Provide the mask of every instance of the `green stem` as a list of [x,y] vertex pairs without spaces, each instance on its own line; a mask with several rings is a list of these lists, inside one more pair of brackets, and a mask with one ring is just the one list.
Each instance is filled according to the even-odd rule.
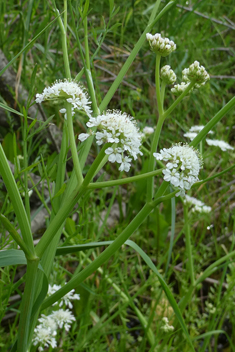
[[160,67],[161,55],[159,54],[157,54],[156,57],[155,75],[156,93],[157,102],[159,114],[159,119],[162,116],[163,112],[163,103],[161,98],[160,83]]
[[[58,21],[61,32],[62,47],[64,63],[66,77],[67,79],[71,79],[71,75],[69,61],[67,47],[66,29],[62,21],[61,17],[58,17]],[[66,26],[67,24],[67,3],[65,0],[64,5],[66,10],[64,16],[66,16]],[[59,14],[60,14],[57,8],[56,10],[59,16]]]
[[88,35],[87,20],[87,16],[86,16],[83,22],[84,26],[84,35],[85,51],[86,67],[90,72],[90,61],[89,52]]
[[182,100],[189,92],[193,87],[196,84],[193,82],[191,82],[187,88],[185,90],[175,101],[164,113],[163,115],[164,119],[168,117],[171,113]]
[[195,147],[198,145],[198,144],[208,133],[223,117],[226,113],[234,107],[235,103],[235,97],[233,97],[217,114],[213,117],[199,133],[189,145]]
[[[156,160],[154,156],[153,155],[157,150],[159,139],[162,127],[164,122],[164,118],[163,117],[159,117],[156,129],[155,130],[151,147],[150,156],[148,167],[148,172],[152,172],[156,164]],[[147,183],[147,200],[148,202],[152,200],[154,189],[154,179],[149,179]]]
[[106,143],[100,152],[91,166],[83,182],[83,183],[78,184],[74,191],[72,193],[64,202],[53,219],[37,245],[35,248],[38,257],[41,258],[43,254],[61,226],[66,219],[69,215],[80,198],[84,195],[87,190],[88,185],[93,178],[97,170],[105,155],[105,150],[112,144]]
[[[67,32],[67,0],[64,0],[64,28],[66,34]],[[67,45],[66,46],[67,48]]]
[[118,185],[126,184],[128,183],[135,182],[151,177],[161,174],[161,173],[163,169],[160,169],[158,170],[131,177],[128,177],[123,179],[113,180],[109,181],[101,182],[90,183],[87,188],[89,189],[93,189],[110,187]]
[[[164,197],[159,193],[160,197],[153,202],[144,204],[145,205],[127,227],[123,231],[113,242],[110,246],[103,251],[91,264],[79,273],[72,278],[69,282],[54,294],[46,299],[42,305],[42,310],[50,306],[57,301],[66,294],[81,283],[89,276],[108,260],[125,242],[136,230],[142,223],[150,213],[156,205],[157,206],[160,202],[164,201],[170,197],[174,196],[175,192],[171,194]],[[165,191],[164,186],[162,191]]]
[[26,245],[20,236],[11,223],[4,215],[0,214],[0,219],[3,224],[5,228],[10,234],[14,240],[20,247],[24,252],[26,256],[28,259],[32,259],[33,258],[32,253],[31,253]]
[[122,81],[129,68],[134,60],[146,39],[146,34],[152,29],[155,24],[175,3],[174,1],[169,2],[162,10],[157,16],[154,20],[154,18],[157,12],[160,2],[159,0],[158,0],[155,5],[148,24],[132,51],[119,73],[106,95],[99,107],[101,113],[104,111],[112,98],[115,92]]
[[37,271],[39,262],[39,258],[35,258],[34,260],[27,260],[27,264],[26,283],[22,301],[21,308],[21,313],[18,332],[18,337],[17,350],[21,352],[28,352],[28,337],[30,325],[31,313],[34,301],[34,293],[36,285]]
[[34,249],[33,238],[30,225],[29,220],[22,201],[19,191],[12,173],[4,152],[1,143],[0,145],[0,173],[2,177],[10,197],[19,225],[24,242],[27,247],[29,252],[34,256]]
[[235,167],[235,164],[231,166],[222,171],[221,172],[214,175],[203,180],[197,182],[193,184],[191,188],[197,187],[216,178],[221,176],[222,175],[226,173]]
[[25,199],[25,206],[26,212],[30,223],[30,207],[28,189],[28,176],[27,172],[28,162],[27,143],[27,112],[25,112],[25,115],[23,121],[23,148],[24,166],[24,170],[25,168],[24,175],[24,181]]
[[38,257],[41,258],[43,254],[61,226],[75,206],[81,196],[84,195],[85,191],[84,188],[83,190],[80,184],[79,186],[77,186],[72,195],[69,196],[64,202],[58,211],[55,217],[54,217],[46,231],[45,231],[38,244],[36,245],[35,250],[37,254]]
[[162,82],[161,87],[161,92],[160,96],[162,104],[162,110],[164,113],[164,103],[165,91],[166,83],[164,82]]
[[145,219],[149,214],[152,209],[152,205],[147,203],[120,235],[116,239],[111,245],[107,248],[89,265],[81,272],[76,275],[64,286],[54,294],[46,299],[42,305],[42,309],[46,308],[52,304],[82,282],[95,271],[111,257],[125,242],[131,235],[140,225]]
[[195,283],[194,274],[194,268],[192,251],[191,242],[190,231],[190,227],[188,215],[188,206],[186,205],[184,205],[184,216],[185,228],[186,246],[186,251],[188,262],[188,267],[190,279],[192,285],[193,287]]
[[83,182],[83,178],[80,166],[75,139],[73,126],[72,109],[71,104],[67,102],[65,104],[66,108],[67,118],[68,132],[70,143],[71,150],[74,167],[76,173],[78,184],[79,185]]

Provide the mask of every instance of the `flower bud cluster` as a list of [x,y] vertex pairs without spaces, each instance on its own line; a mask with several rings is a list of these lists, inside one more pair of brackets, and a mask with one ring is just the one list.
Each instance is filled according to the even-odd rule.
[[199,88],[207,82],[210,78],[210,77],[206,70],[204,66],[200,66],[200,62],[196,61],[194,63],[189,66],[189,68],[185,68],[182,72],[182,75],[183,81],[188,82],[193,82],[197,83],[195,85],[196,88]]
[[169,321],[167,317],[163,317],[162,319],[163,325],[161,326],[161,330],[162,330],[167,333],[170,332],[174,331],[174,326],[169,325]]
[[165,148],[158,153],[153,153],[154,157],[158,160],[162,160],[167,162],[166,167],[167,168],[162,171],[164,175],[164,180],[171,183],[173,187],[177,187],[181,190],[175,196],[185,196],[185,190],[189,190],[194,183],[198,181],[198,176],[203,163],[202,158],[199,152],[192,147],[186,144],[182,145],[179,143],[168,149]]
[[146,38],[149,42],[151,48],[155,53],[159,53],[162,56],[167,56],[176,49],[176,45],[173,41],[168,39],[169,38],[162,38],[161,34],[157,33],[154,35],[147,33],[146,36]]
[[176,76],[175,72],[173,71],[169,65],[166,65],[161,68],[161,77],[162,81],[166,83],[167,84],[174,84],[174,81],[175,83],[177,77]]
[[[56,81],[51,87],[45,88],[41,94],[36,94],[36,102],[41,103],[44,101],[49,101],[53,100],[62,101],[66,101],[72,105],[72,115],[76,114],[75,113],[74,109],[83,110],[90,117],[92,113],[90,106],[91,103],[88,98],[87,93],[84,87],[80,85],[73,81],[65,79],[64,81]],[[61,108],[60,112],[65,114],[65,118],[67,117],[65,108]]]
[[[173,93],[177,96],[181,95],[189,85],[189,83],[181,82],[181,84],[177,84],[173,86],[175,87],[171,88],[172,93]],[[189,92],[190,92],[193,90],[191,89]]]
[[184,202],[189,205],[192,206],[192,212],[208,213],[211,212],[212,208],[201,201],[193,197],[186,195],[185,198]]
[[[142,155],[142,152],[140,151],[141,141],[141,135],[134,119],[130,116],[117,110],[108,110],[106,114],[100,115],[95,118],[91,117],[90,118],[87,124],[88,127],[98,127],[98,131],[95,133],[97,144],[101,145],[105,143],[113,143],[116,145],[106,149],[105,153],[109,156],[108,160],[113,163],[116,162],[120,164],[119,170],[128,172],[130,168],[130,164],[131,160],[130,156],[136,160],[138,154]],[[78,139],[83,142],[85,140],[90,136],[90,132],[88,133],[83,133],[79,135]]]

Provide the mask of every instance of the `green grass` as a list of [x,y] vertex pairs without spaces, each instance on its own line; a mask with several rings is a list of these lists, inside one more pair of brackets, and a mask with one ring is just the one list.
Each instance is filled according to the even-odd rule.
[[[74,304],[75,323],[69,333],[62,332],[58,337],[60,344],[54,351],[147,351],[190,351],[183,333],[157,277],[137,252],[127,246],[123,246],[113,257],[76,289],[82,299]],[[202,1],[191,1],[196,13],[174,6],[155,26],[151,33],[160,32],[177,43],[177,50],[168,57],[162,59],[161,65],[169,64],[175,71],[180,82],[181,71],[195,60],[199,61],[211,75],[210,83],[185,98],[166,121],[159,142],[160,149],[181,141],[188,142],[182,135],[193,125],[205,125],[234,95],[235,58],[234,51],[235,38],[233,29],[235,20],[234,1]],[[115,8],[120,7],[115,16],[110,17],[108,1],[90,2],[88,18],[88,32],[91,58],[101,41],[105,40],[91,62],[91,67],[97,101],[99,105],[146,26],[151,12],[151,3],[115,0]],[[184,320],[196,351],[235,351],[234,283],[235,277],[234,261],[230,259],[221,265],[209,278],[215,281],[206,280],[199,286],[183,313]],[[119,187],[94,191],[68,219],[59,246],[96,241],[113,241],[126,227],[145,203],[146,185],[144,181]],[[151,259],[164,278],[177,303],[186,295],[190,284],[185,247],[184,223],[182,203],[177,197],[175,207],[171,210],[171,200],[157,207],[143,223],[131,238]],[[190,213],[191,238],[196,278],[212,263],[234,250],[234,178],[233,171],[189,193],[212,207],[212,212],[207,215]],[[107,108],[125,111],[135,117],[140,127],[155,126],[157,113],[154,82],[155,58],[146,41],[109,104]],[[9,61],[54,19],[55,15],[48,1],[17,2],[10,0],[0,2],[0,46]],[[12,66],[15,71],[21,72],[20,82],[34,96],[56,80],[65,78],[59,27],[55,21]],[[24,266],[1,268],[0,295],[1,304],[0,317],[2,321],[0,342],[1,352],[9,351],[18,329],[19,317],[19,306],[23,291],[22,276],[25,272]],[[93,250],[57,257],[49,279],[50,283],[62,284],[70,279],[73,273],[77,273],[102,252],[104,247]],[[49,182],[55,182],[59,154],[51,151],[50,142],[45,146],[35,136],[29,142],[28,165],[33,165],[43,158],[46,168],[36,165],[30,171],[45,180],[45,169]],[[68,47],[72,77],[76,76],[83,66],[75,35],[76,31],[84,48],[84,30],[78,9],[83,2],[72,1],[76,22],[74,27],[70,11],[68,15]],[[218,148],[209,148],[204,144],[204,167],[200,175],[201,180],[234,164],[234,152],[223,152]],[[16,163],[12,149],[14,133],[16,137],[16,155],[23,155],[23,143],[22,126],[0,128],[0,137],[9,160]],[[234,111],[232,109],[214,128],[215,138],[224,140],[235,147]],[[0,188],[0,201],[1,211],[12,223],[15,229],[18,225],[10,200],[2,182]],[[58,106],[44,103],[43,108],[47,118],[54,114],[53,122],[62,130],[63,120]],[[148,162],[146,155],[134,162],[128,176],[148,171]],[[136,307],[143,314],[154,335],[155,345],[151,349],[147,335],[146,327],[141,324],[136,312]],[[0,249],[17,247],[1,225],[1,236]],[[167,316],[176,329],[171,335],[162,332],[162,316]],[[174,209],[176,215],[173,234],[174,238],[170,264],[166,273],[172,225],[171,220]],[[86,116],[74,120],[75,135],[85,131]],[[115,164],[108,163],[104,171],[114,179],[120,176]],[[168,86],[166,90],[165,105],[166,109],[175,99]],[[41,202],[34,197],[30,203],[31,209],[37,209]],[[113,212],[113,203],[120,216],[109,222]],[[21,195],[24,190],[24,181],[17,177]],[[92,157],[97,156],[98,148],[94,143],[91,150]],[[23,113],[23,104],[17,102],[13,107]],[[34,240],[40,238],[45,228],[34,234]],[[214,330],[226,331],[227,335],[221,333],[209,335]],[[18,294],[20,298],[13,303],[9,298]],[[32,86],[32,74],[36,65],[35,81]],[[143,144],[148,150],[152,137]],[[63,2],[58,0],[57,6],[62,12]],[[208,303],[212,303],[215,310],[208,311]],[[185,1],[179,1],[179,6],[188,7]],[[67,179],[71,172],[71,166],[67,165]],[[8,104],[6,97],[0,90],[3,99]],[[81,80],[86,86],[85,74]],[[35,346],[29,351],[37,351]]]

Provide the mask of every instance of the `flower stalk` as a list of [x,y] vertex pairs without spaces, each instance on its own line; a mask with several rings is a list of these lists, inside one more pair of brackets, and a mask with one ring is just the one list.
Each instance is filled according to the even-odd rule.
[[190,278],[191,284],[193,287],[195,283],[194,272],[193,256],[192,252],[191,241],[190,227],[188,213],[188,205],[186,204],[184,204],[184,216],[185,230],[186,246],[186,250],[188,262],[187,261],[189,274]]

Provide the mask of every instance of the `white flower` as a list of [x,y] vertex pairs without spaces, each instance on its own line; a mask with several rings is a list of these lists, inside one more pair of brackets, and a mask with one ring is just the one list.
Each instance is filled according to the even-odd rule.
[[161,74],[161,79],[167,84],[174,84],[174,81],[175,83],[177,77],[176,76],[176,75],[169,65],[166,65],[162,67],[160,72]]
[[40,318],[37,320],[41,323],[40,325],[51,330],[52,331],[56,331],[57,329],[57,324],[53,318],[49,315],[50,316],[47,316],[43,314],[42,314]]
[[216,140],[206,139],[207,144],[211,146],[215,146],[219,147],[222,151],[230,150],[234,150],[235,149],[226,142],[221,140]]
[[[107,148],[105,152],[109,156],[108,159],[111,163],[116,162],[121,164],[119,168],[120,171],[129,171],[130,167],[131,157],[136,160],[139,153],[142,156],[142,152],[140,151],[141,141],[141,135],[134,119],[130,116],[117,110],[108,110],[105,114],[97,116],[97,118],[90,117],[87,123],[87,127],[97,127],[97,132],[95,132],[96,140],[98,145],[101,145],[105,143],[115,143],[115,146]],[[79,139],[84,138],[80,134]]]
[[[189,85],[189,83],[181,82],[181,84],[177,84],[173,86],[175,87],[171,88],[171,90],[175,95],[177,95],[177,96],[182,94]],[[192,89],[188,92],[190,93],[192,90]]]
[[[194,125],[196,126],[192,126],[189,131],[190,132],[199,132],[205,127],[202,125]],[[215,133],[212,131],[207,132],[210,134],[211,134]]]
[[56,285],[55,283],[52,287],[49,283],[47,295],[50,296],[60,289],[61,287],[61,285]]
[[175,195],[178,196],[178,195],[185,196],[185,190],[189,190],[194,183],[198,181],[199,172],[202,167],[202,158],[198,151],[188,145],[182,145],[179,143],[168,149],[165,148],[158,153],[153,153],[154,157],[158,160],[162,160],[167,162],[166,167],[167,168],[162,171],[164,175],[164,180],[171,183],[175,187],[179,187],[180,191]]
[[[74,115],[74,109],[83,110],[90,118],[92,111],[90,107],[91,102],[89,100],[85,91],[84,87],[71,80],[65,80],[63,81],[56,81],[51,87],[45,88],[41,94],[36,94],[36,102],[41,103],[44,101],[53,100],[57,100],[66,101],[72,105],[72,115]],[[67,109],[63,108],[59,111],[64,114],[66,119],[66,110]]]
[[197,133],[195,132],[188,132],[184,134],[184,137],[188,138],[192,140],[197,136]]
[[75,289],[72,289],[71,291],[67,293],[64,297],[61,298],[61,303],[60,301],[59,307],[60,307],[64,304],[70,308],[71,310],[73,307],[73,306],[71,302],[73,300],[80,300],[80,295],[75,293]]
[[147,126],[145,128],[144,126],[143,133],[146,135],[152,135],[150,134],[154,133],[154,128]]
[[209,74],[207,72],[203,66],[200,66],[200,62],[196,61],[194,63],[189,66],[189,68],[184,69],[182,72],[182,77],[183,81],[188,82],[194,82],[197,89],[198,88],[199,88],[207,82],[210,78]]
[[61,329],[64,325],[65,330],[68,332],[71,326],[73,320],[74,321],[76,320],[72,313],[67,309],[67,310],[60,309],[57,311],[53,311],[51,315],[51,316],[57,323],[57,324]]
[[82,142],[86,140],[90,135],[90,134],[85,133],[81,133],[78,137],[78,139]]
[[[61,302],[59,303],[59,307],[62,307],[63,303],[71,309],[73,308],[73,306],[71,302],[69,301],[74,300],[80,300],[80,295],[75,293],[75,291],[73,288],[71,291],[66,294],[66,295],[61,298]],[[58,285],[54,284],[53,286],[49,285],[48,289],[48,293],[47,293],[49,296],[53,294],[61,288],[61,285]],[[53,306],[57,304],[57,302],[56,301],[53,305]]]
[[161,34],[157,33],[154,35],[147,33],[146,36],[146,38],[149,42],[151,48],[154,52],[158,53],[162,56],[166,56],[168,55],[175,50],[176,50],[176,45],[173,41],[166,38],[165,39],[161,37]]
[[194,212],[207,213],[211,212],[212,208],[201,201],[193,197],[186,195],[185,198],[184,203],[186,203],[190,205],[192,205],[192,211]]
[[57,343],[54,336],[56,336],[56,331],[52,330],[48,327],[44,327],[43,325],[38,325],[34,330],[34,336],[32,341],[34,346],[35,346],[38,344],[42,345],[38,347],[39,352],[40,351],[44,351],[44,349],[50,346],[53,348],[57,347]]

